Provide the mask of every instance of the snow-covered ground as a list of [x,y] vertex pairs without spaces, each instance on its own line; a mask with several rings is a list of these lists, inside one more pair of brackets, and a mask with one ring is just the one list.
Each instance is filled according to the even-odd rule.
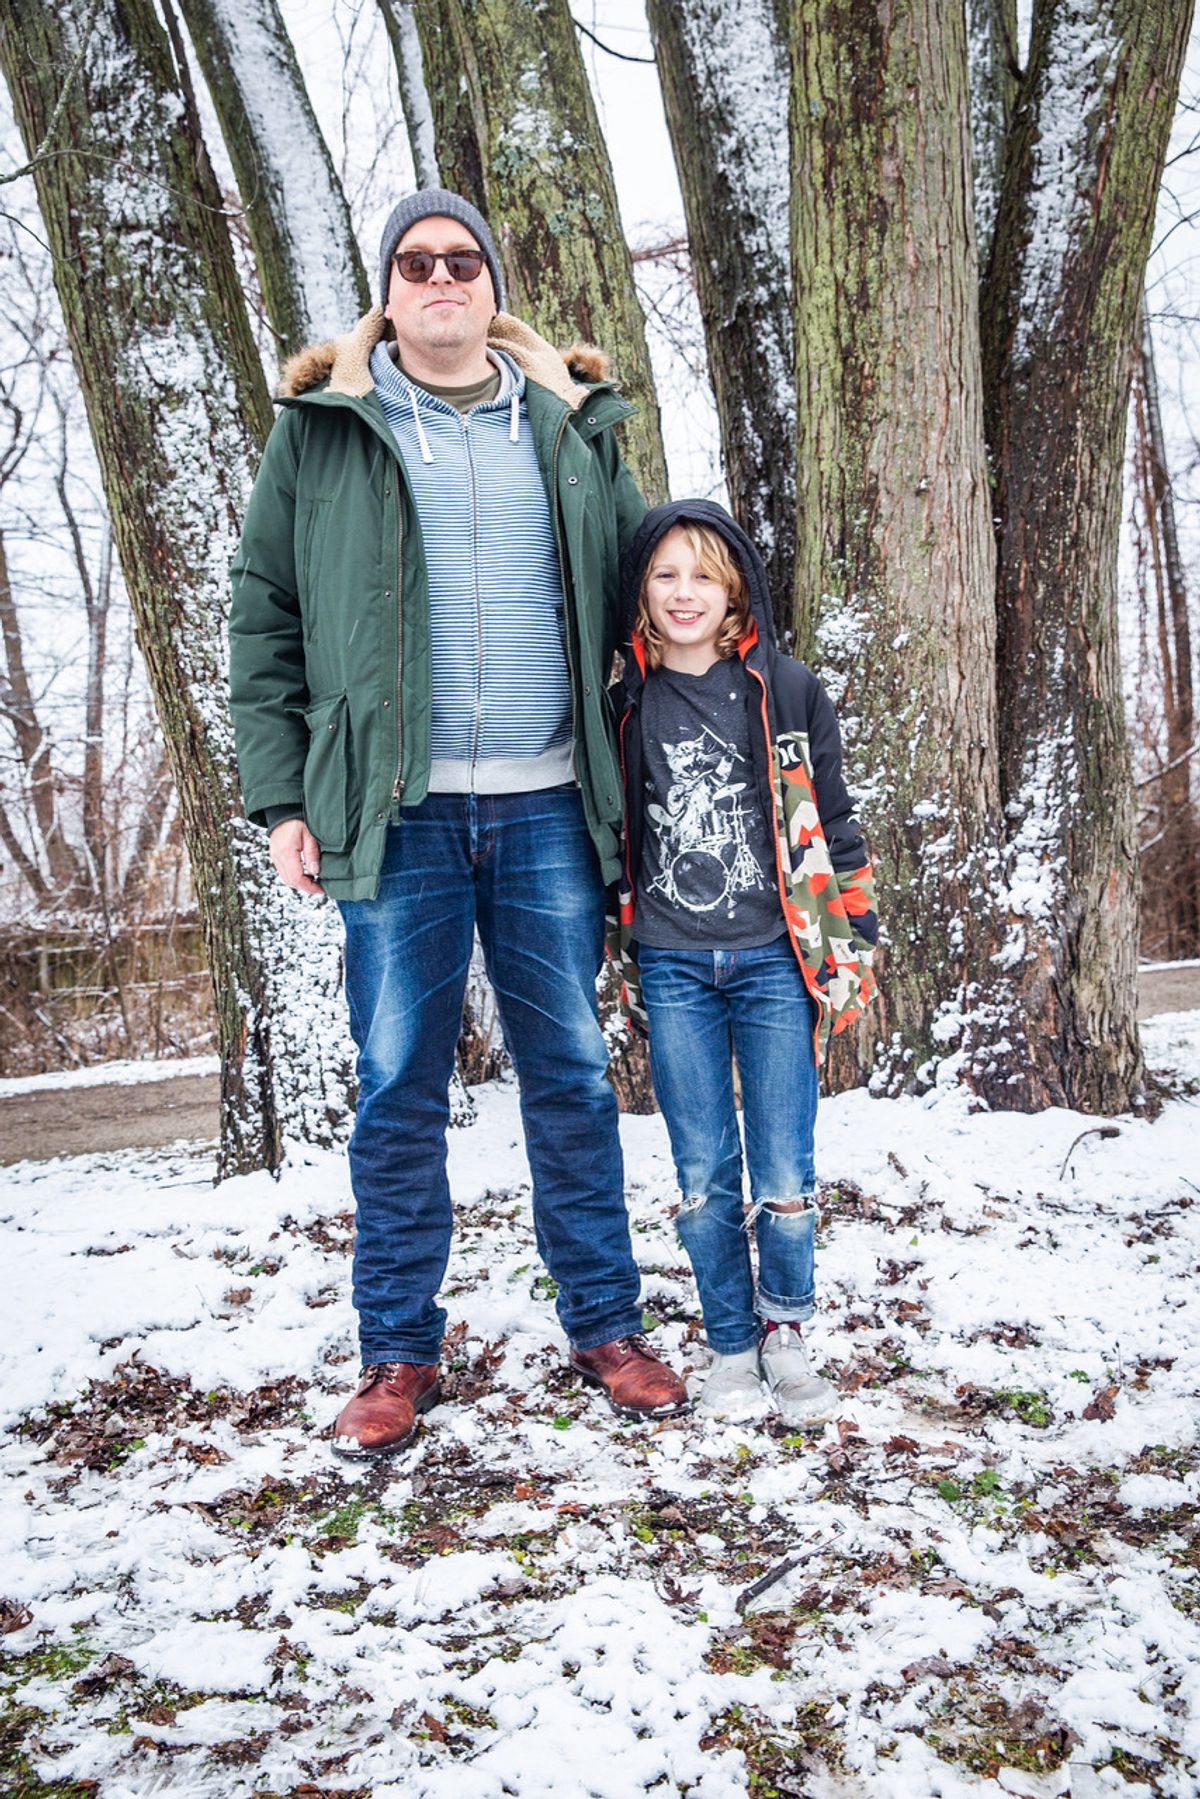
[[[628,1799],[638,1793],[925,1799],[927,1795],[1194,1795],[1200,1785],[1197,1388],[1200,1371],[1197,1011],[1145,1026],[1151,1065],[1173,1068],[1177,1092],[1152,1122],[971,1114],[957,1093],[887,1103],[852,1094],[822,1103],[818,1149],[827,1189],[812,1343],[842,1390],[837,1422],[806,1434],[760,1425],[620,1424],[570,1375],[531,1230],[513,1086],[477,1089],[478,1120],[452,1138],[451,1173],[460,1224],[447,1283],[449,1397],[394,1464],[361,1471],[332,1462],[322,1435],[355,1370],[347,1289],[348,1186],[336,1158],[213,1189],[207,1152],[97,1157],[6,1170],[0,1544],[0,1681],[9,1707],[0,1750],[4,1792],[454,1799]],[[693,1291],[670,1219],[674,1188],[660,1119],[624,1120],[631,1210],[656,1341],[678,1365],[702,1365]]]
[[165,1059],[113,1060],[43,1074],[0,1079],[0,1098],[16,1098],[28,1093],[91,1087],[147,1084],[175,1078],[215,1075],[220,1071],[220,1057],[213,1054],[185,1058]]

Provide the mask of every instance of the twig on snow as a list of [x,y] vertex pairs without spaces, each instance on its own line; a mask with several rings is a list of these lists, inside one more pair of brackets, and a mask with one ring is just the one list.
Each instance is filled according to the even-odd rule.
[[1120,1136],[1121,1132],[1119,1127],[1110,1124],[1097,1127],[1090,1127],[1078,1134],[1071,1144],[1063,1160],[1058,1177],[1060,1181],[1064,1179],[1066,1171],[1070,1158],[1078,1144],[1091,1135],[1095,1135],[1103,1139],[1112,1139]]

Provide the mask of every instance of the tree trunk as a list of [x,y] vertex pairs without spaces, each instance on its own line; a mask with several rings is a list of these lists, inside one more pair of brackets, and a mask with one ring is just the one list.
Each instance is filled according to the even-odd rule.
[[421,43],[414,16],[414,0],[378,0],[396,66],[402,109],[404,114],[418,187],[434,187],[441,184],[436,156],[433,118],[425,82]]
[[978,260],[981,271],[988,267],[1003,179],[1006,142],[1019,80],[1017,0],[965,0],[973,167],[974,205]]
[[338,993],[340,935],[333,907],[315,913],[279,884],[268,863],[265,838],[241,817],[227,695],[224,621],[229,557],[271,412],[236,279],[217,189],[191,108],[183,103],[168,44],[150,0],[12,0],[0,29],[0,59],[26,146],[38,146],[61,93],[67,97],[51,152],[36,161],[35,175],[71,347],[83,391],[138,634],[174,773],[214,984],[222,1065],[222,1174],[279,1165],[284,1137],[329,1143],[345,1123],[351,1062]]
[[987,427],[996,471],[998,650],[1002,792],[1017,859],[1013,893],[1025,941],[1016,979],[1031,1026],[1029,1064],[1011,1075],[1003,1099],[1027,1108],[1061,1104],[1108,1113],[1137,1103],[1144,1080],[1135,1014],[1139,899],[1132,785],[1118,655],[1116,577],[1126,419],[1137,310],[1192,8],[1190,0],[1039,0],[1034,12],[1030,59],[1015,113],[983,317]]
[[775,0],[648,0],[647,7],[687,220],[691,258],[717,405],[731,509],[766,559],[777,626],[782,635],[792,624],[795,511],[795,422],[794,337],[788,262],[789,178],[782,136],[788,101],[787,44]]
[[81,803],[83,834],[90,866],[90,903],[106,903],[108,888],[108,855],[103,806],[104,770],[105,680],[108,623],[111,595],[112,532],[105,519],[98,577],[93,579],[80,524],[70,497],[68,481],[68,441],[66,412],[59,407],[60,453],[54,480],[59,504],[67,529],[86,614],[88,630],[84,715],[84,749]]
[[310,340],[344,332],[370,306],[370,293],[344,194],[316,119],[277,0],[180,0],[190,37],[213,100],[240,193],[267,310],[283,357]]
[[[37,868],[39,847],[45,864],[45,876],[32,883],[43,903],[61,904],[86,903],[90,897],[86,872],[64,829],[59,806],[60,777],[54,763],[51,740],[40,722],[25,665],[23,632],[11,583],[5,538],[0,529],[0,645],[4,651],[0,669],[0,703],[13,730],[17,755],[29,797],[28,820],[37,837],[32,859],[23,851],[15,856],[28,880]],[[16,848],[15,832],[9,840],[10,854]]]
[[1156,828],[1153,844],[1143,848],[1141,862],[1147,892],[1146,925],[1152,917],[1163,922],[1161,952],[1170,958],[1190,958],[1200,954],[1200,825],[1192,790],[1196,726],[1188,591],[1175,514],[1174,495],[1167,464],[1151,326],[1143,305],[1140,335],[1140,357],[1136,373],[1134,463],[1149,545],[1155,604],[1158,663],[1152,681],[1157,700],[1152,741],[1160,767],[1138,784],[1153,797]]
[[1020,1058],[1020,1022],[1001,1015],[993,962],[1000,929],[994,887],[999,811],[994,680],[994,553],[982,424],[978,329],[978,277],[971,207],[965,35],[961,0],[832,0],[792,10],[792,270],[797,328],[798,489],[796,603],[800,650],[812,654],[837,706],[847,742],[849,780],[882,875],[880,907],[887,937],[879,1001],[858,1039],[839,1046],[834,1079],[860,1078],[873,1057],[872,1088],[892,1091],[933,1079],[938,1056],[978,1086],[997,1059]]
[[507,306],[552,342],[564,346],[578,338],[610,352],[624,391],[640,410],[622,429],[627,459],[649,501],[666,497],[666,477],[657,404],[640,310],[608,158],[567,0],[418,0],[414,9],[421,40],[442,182],[478,205],[497,239],[507,288]]

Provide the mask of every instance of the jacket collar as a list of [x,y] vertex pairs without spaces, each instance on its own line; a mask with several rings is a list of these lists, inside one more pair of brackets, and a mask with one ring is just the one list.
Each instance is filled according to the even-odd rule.
[[[502,312],[491,323],[488,345],[509,355],[529,380],[545,388],[574,413],[593,395],[593,384],[606,379],[608,356],[591,346],[577,344],[561,353],[524,322]],[[372,350],[383,336],[385,323],[382,306],[376,306],[363,316],[346,335],[324,343],[308,346],[285,362],[277,397],[291,400],[323,383],[327,393],[353,398],[367,398],[375,389],[369,363]]]

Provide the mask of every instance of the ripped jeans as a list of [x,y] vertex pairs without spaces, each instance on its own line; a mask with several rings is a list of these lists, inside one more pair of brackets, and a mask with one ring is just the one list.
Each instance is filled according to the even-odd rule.
[[[696,1276],[708,1343],[717,1353],[734,1354],[756,1346],[764,1321],[803,1322],[814,1312],[815,1183],[813,1145],[818,1091],[813,1039],[813,1008],[794,952],[786,936],[762,947],[736,950],[667,950],[641,946],[638,960],[648,1017],[651,1074],[668,1129],[683,1200],[676,1224]],[[744,1208],[742,1160],[731,1065],[735,1054],[741,1079],[746,1156],[753,1207]],[[756,1290],[750,1250],[750,1222],[757,1238],[758,1282]]]

